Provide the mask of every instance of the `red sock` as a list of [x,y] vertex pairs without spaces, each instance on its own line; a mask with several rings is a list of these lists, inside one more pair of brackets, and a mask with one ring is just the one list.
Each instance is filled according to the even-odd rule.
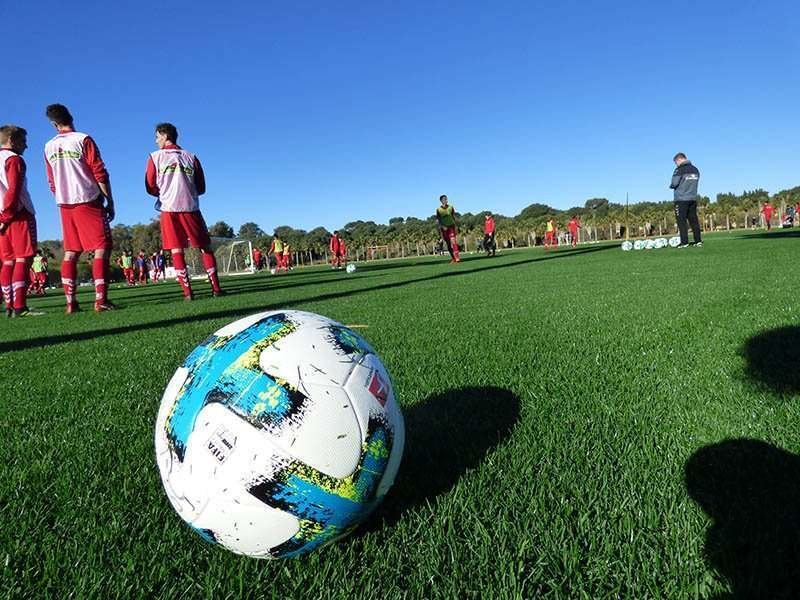
[[0,268],[0,286],[2,289],[3,300],[4,300],[6,309],[12,309],[13,307],[12,278],[13,280],[14,262],[8,263],[4,262]]
[[451,245],[453,254],[453,258],[457,261],[461,260],[460,259],[459,250],[457,241],[456,236],[451,236]]
[[61,270],[62,284],[64,291],[67,304],[70,305],[76,303],[75,294],[75,282],[77,275],[77,259],[67,260],[62,261]]
[[177,279],[183,290],[184,296],[189,297],[192,293],[190,281],[187,274],[186,267],[185,258],[182,252],[172,254],[173,265],[175,269]]
[[101,258],[95,257],[93,261],[92,272],[95,288],[95,302],[106,302],[107,298],[106,269],[106,257]]
[[221,291],[217,273],[217,266],[215,257],[212,252],[202,252],[202,258],[204,267],[207,272],[213,291],[217,292]]
[[28,273],[30,268],[29,264],[30,258],[26,262],[14,262],[12,281],[13,306],[16,311],[25,309],[28,306],[26,302],[27,298]]

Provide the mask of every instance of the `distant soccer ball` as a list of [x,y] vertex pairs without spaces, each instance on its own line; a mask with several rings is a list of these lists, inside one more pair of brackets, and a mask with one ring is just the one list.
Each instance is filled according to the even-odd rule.
[[270,269],[270,273],[273,275],[275,275],[277,271],[276,272],[276,267],[275,269],[274,267]]
[[655,248],[655,241],[651,239],[649,239],[645,241],[645,249],[647,250],[651,250]]
[[644,249],[646,243],[642,240],[636,240],[633,245],[634,250],[640,250]]
[[356,270],[356,265],[351,263],[346,266],[346,272],[349,273],[354,273]]
[[656,249],[660,249],[665,247],[669,244],[666,238],[657,238],[655,241],[655,247]]
[[634,244],[629,241],[624,241],[621,245],[621,249],[624,251],[629,251],[633,249],[633,245]]
[[675,248],[680,245],[681,240],[679,236],[674,236],[669,239],[668,243],[670,247]]
[[355,332],[325,317],[301,311],[273,311],[250,316],[223,327],[194,349],[171,379],[162,399],[155,430],[156,458],[167,495],[175,510],[198,534],[237,553],[262,558],[290,557],[302,554],[349,533],[378,505],[393,483],[400,463],[404,444],[404,422],[387,371],[372,348]]

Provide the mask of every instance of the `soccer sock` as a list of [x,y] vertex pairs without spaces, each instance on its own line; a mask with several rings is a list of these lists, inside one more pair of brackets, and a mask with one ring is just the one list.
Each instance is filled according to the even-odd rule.
[[9,310],[13,308],[13,302],[12,283],[14,267],[13,261],[8,263],[4,262],[0,268],[0,286],[2,289],[3,300],[4,300],[6,309]]
[[217,266],[214,254],[210,252],[202,252],[202,258],[204,267],[207,272],[213,291],[217,292],[221,291],[217,273]]
[[192,295],[191,285],[187,275],[184,253],[173,253],[172,255],[173,265],[175,269],[177,279],[183,290],[184,296],[188,297]]
[[452,251],[453,258],[457,261],[460,260],[459,250],[457,240],[455,236],[451,236],[450,240]]
[[14,309],[18,311],[26,308],[27,304],[27,287],[28,275],[31,260],[29,259],[26,261],[14,263],[12,281],[12,285],[13,305]]
[[92,272],[95,288],[95,302],[104,302],[107,300],[106,267],[106,258],[95,257],[93,261]]
[[69,260],[65,259],[62,263],[61,268],[62,285],[64,290],[66,301],[69,306],[76,302],[75,295],[75,282],[77,275],[77,259]]

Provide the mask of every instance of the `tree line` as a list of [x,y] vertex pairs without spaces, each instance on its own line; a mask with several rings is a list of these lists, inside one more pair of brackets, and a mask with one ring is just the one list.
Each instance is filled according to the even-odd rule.
[[[562,230],[573,215],[578,217],[582,224],[582,240],[606,240],[623,238],[627,232],[632,238],[647,235],[665,235],[675,231],[675,219],[672,201],[622,203],[612,202],[605,198],[590,198],[582,205],[563,210],[539,203],[530,204],[513,216],[494,214],[498,244],[509,246],[525,246],[540,243],[547,221],[552,218]],[[337,230],[346,241],[351,256],[370,257],[371,248],[379,247],[377,256],[427,254],[432,253],[440,240],[435,215],[423,218],[398,216],[390,219],[386,224],[360,220],[348,222]],[[740,193],[719,193],[714,201],[703,195],[698,200],[699,215],[706,229],[736,229],[758,225],[760,206],[768,199],[781,212],[800,203],[800,186],[771,194],[761,188]],[[255,222],[242,223],[237,230],[222,220],[208,227],[212,237],[249,239],[255,247],[267,249],[276,233],[300,255],[313,261],[325,257],[332,232],[323,227],[317,227],[309,231],[282,224],[268,233]],[[148,223],[131,225],[117,224],[111,229],[115,252],[125,249],[135,253],[143,248],[148,254],[161,247],[159,221],[155,219]],[[459,242],[470,248],[482,237],[484,218],[488,211],[459,214]],[[60,240],[47,240],[40,244],[52,257],[60,259],[62,252]]]

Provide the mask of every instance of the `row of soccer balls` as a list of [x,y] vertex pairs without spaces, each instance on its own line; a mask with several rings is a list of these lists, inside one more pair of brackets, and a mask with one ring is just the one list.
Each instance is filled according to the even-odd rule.
[[622,251],[639,250],[645,249],[646,250],[659,249],[669,246],[675,248],[680,245],[680,236],[675,236],[668,239],[662,238],[643,240],[637,240],[633,242],[625,241],[621,244]]
[[[356,265],[352,263],[348,263],[346,267],[346,272],[349,273],[354,273],[356,270]],[[269,270],[272,275],[277,275],[277,269],[273,267]]]

